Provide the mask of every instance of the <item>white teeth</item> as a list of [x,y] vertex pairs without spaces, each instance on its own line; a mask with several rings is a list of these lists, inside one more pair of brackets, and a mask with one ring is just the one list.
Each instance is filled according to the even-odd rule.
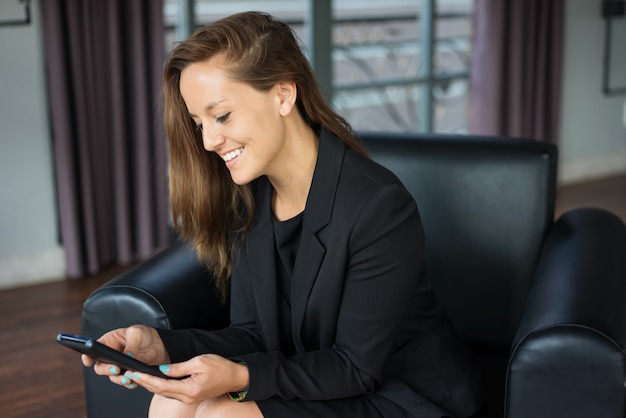
[[235,150],[228,153],[222,156],[222,157],[226,163],[227,162],[233,159],[238,156],[243,152],[243,148],[242,148]]

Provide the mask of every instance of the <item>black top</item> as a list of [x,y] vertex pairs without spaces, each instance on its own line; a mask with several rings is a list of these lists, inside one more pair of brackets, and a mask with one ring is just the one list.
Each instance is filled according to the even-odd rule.
[[291,297],[291,292],[293,272],[301,236],[303,212],[293,218],[281,222],[274,220],[274,232],[276,251],[276,260],[278,276],[278,288],[279,312],[281,343],[283,354],[288,355],[295,354],[295,346],[293,341],[292,326]]

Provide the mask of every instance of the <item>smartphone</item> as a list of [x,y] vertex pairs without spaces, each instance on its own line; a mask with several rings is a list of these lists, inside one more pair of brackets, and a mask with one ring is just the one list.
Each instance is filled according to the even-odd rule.
[[78,335],[63,333],[62,332],[57,335],[57,342],[65,346],[87,355],[93,359],[120,367],[122,375],[127,370],[150,374],[158,377],[172,379],[178,379],[164,374],[155,366],[151,366],[100,343],[94,339]]

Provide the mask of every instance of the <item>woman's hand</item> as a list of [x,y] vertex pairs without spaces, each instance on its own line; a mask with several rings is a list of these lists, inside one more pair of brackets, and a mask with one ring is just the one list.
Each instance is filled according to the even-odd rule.
[[152,393],[168,398],[175,399],[187,404],[197,403],[201,401],[223,395],[228,392],[236,392],[246,390],[249,383],[249,375],[247,366],[232,361],[220,356],[212,354],[205,354],[193,358],[185,362],[160,366],[161,371],[171,377],[188,377],[181,380],[159,378],[148,374],[129,372],[124,376],[130,383],[140,385]]
[[[142,325],[136,325],[128,328],[116,329],[105,334],[98,339],[99,342],[143,362],[147,364],[154,365],[161,364],[169,362],[169,356],[156,330]],[[128,385],[128,379],[120,375],[121,371],[119,367],[113,365],[100,362],[96,362],[94,369],[96,374],[108,376],[115,383],[122,385]],[[94,364],[94,360],[88,356],[82,355],[81,360],[87,368]]]

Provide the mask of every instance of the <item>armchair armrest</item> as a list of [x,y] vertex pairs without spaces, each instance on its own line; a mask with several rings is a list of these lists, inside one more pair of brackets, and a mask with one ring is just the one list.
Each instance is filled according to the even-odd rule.
[[[207,269],[197,260],[193,251],[188,244],[178,243],[107,283],[92,293],[83,305],[81,332],[85,335],[97,337],[112,329],[138,324],[164,328],[222,328],[227,326],[229,321],[228,305],[222,303],[215,289]],[[88,414],[89,418],[106,418],[110,417],[127,418],[147,415],[151,394],[141,389],[131,391],[111,384],[107,378],[95,375],[92,369],[85,369],[84,375]]]
[[81,332],[91,336],[98,336],[112,329],[137,324],[166,328],[220,328],[228,325],[228,307],[222,303],[213,285],[209,272],[196,258],[190,246],[184,243],[178,243],[107,283],[91,294],[84,304]]
[[626,226],[618,217],[599,209],[579,209],[564,214],[553,226],[545,242],[523,316],[514,343],[508,369],[505,406],[505,417],[582,417],[597,416],[600,410],[603,417],[624,417],[625,377],[624,327],[626,271]]

